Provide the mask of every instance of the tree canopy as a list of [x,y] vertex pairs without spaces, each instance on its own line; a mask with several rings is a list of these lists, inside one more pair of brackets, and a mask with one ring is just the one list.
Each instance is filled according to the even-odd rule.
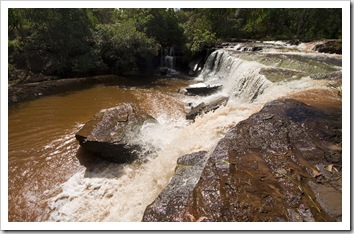
[[[147,9],[143,8],[127,9],[84,9],[56,8],[47,9],[39,8],[33,9],[17,8],[8,10],[9,56],[9,67],[16,67],[33,71],[63,76],[93,74],[100,71],[105,72],[122,73],[127,71],[143,69],[139,64],[159,55],[160,48],[173,46],[178,47],[185,54],[191,56],[207,46],[211,46],[218,42],[231,39],[288,40],[292,39],[309,40],[327,38],[341,38],[342,28],[342,14],[341,9],[311,8],[259,8],[255,9],[239,8],[193,9],[189,8],[173,9]],[[46,66],[42,69],[37,69],[33,61],[38,61]]]

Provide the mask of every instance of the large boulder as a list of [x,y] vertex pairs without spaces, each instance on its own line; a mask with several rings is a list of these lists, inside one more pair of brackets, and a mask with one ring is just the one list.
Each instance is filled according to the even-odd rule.
[[157,122],[154,118],[131,104],[123,104],[123,105],[102,110],[98,113],[76,133],[75,137],[79,141],[81,146],[87,150],[111,161],[121,163],[130,162],[138,158],[139,154],[139,145],[131,142],[136,137],[140,129],[145,122]]
[[340,112],[336,114],[330,113],[291,99],[273,101],[265,105],[263,109],[249,118],[241,122],[231,129],[219,143],[211,154],[205,166],[199,181],[189,196],[187,200],[173,205],[177,207],[182,206],[177,215],[169,216],[162,221],[209,221],[213,222],[234,221],[341,221],[342,213],[342,199],[341,168],[342,164],[341,143],[341,121]]

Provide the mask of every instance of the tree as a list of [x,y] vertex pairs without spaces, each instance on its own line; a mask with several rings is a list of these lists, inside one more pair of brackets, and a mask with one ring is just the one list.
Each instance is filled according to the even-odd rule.
[[144,33],[149,37],[154,38],[156,42],[160,44],[162,47],[169,46],[180,46],[184,43],[184,39],[183,30],[180,26],[174,9],[154,8],[149,9],[147,8],[141,8],[139,9],[120,9],[119,13],[118,13],[120,21],[132,20],[137,30]]
[[115,24],[102,24],[97,26],[95,36],[96,43],[100,51],[99,53],[106,65],[111,69],[112,73],[116,73],[121,74],[121,73],[138,69],[137,64],[138,59],[147,59],[158,54],[159,46],[153,38],[150,38],[142,32],[137,31],[133,21],[129,20],[130,21],[125,21]]
[[179,18],[182,29],[183,28],[186,39],[186,47],[193,55],[204,48],[202,47],[213,45],[216,41],[216,35],[213,31],[212,24],[207,18],[200,10],[196,9],[197,10],[191,9],[182,9],[179,13]]
[[39,64],[48,63],[51,68],[44,72],[47,74],[54,75],[68,76],[74,73],[81,73],[81,74],[94,72],[95,68],[101,65],[100,61],[94,55],[92,33],[90,26],[90,20],[85,9],[71,9],[67,8],[53,9],[55,8],[47,9],[35,8],[37,9],[11,9],[11,23],[19,36],[15,39],[21,42],[21,48],[20,55],[26,56],[27,70],[34,70],[34,62],[32,58],[38,58],[37,61],[41,60]]
[[246,35],[252,38],[265,39],[304,39],[338,38],[341,34],[341,9],[311,8],[266,8],[260,9],[246,9],[242,10],[242,17],[245,19],[243,29]]
[[[113,71],[118,73],[138,68],[142,64],[158,54],[158,48],[174,46],[190,58],[197,55],[203,48],[213,46],[216,42],[235,37],[240,38],[259,39],[263,40],[340,38],[342,33],[341,24],[342,14],[341,9],[309,8],[280,8],[232,9],[220,8],[208,9],[198,8],[166,9],[158,8],[110,9],[106,8],[88,9],[53,8],[45,9],[16,8],[9,10],[8,27],[9,39],[9,59],[10,63],[22,69],[34,72],[42,72],[47,75],[71,76],[76,74],[87,75],[108,67]],[[32,66],[38,61],[37,66]]]

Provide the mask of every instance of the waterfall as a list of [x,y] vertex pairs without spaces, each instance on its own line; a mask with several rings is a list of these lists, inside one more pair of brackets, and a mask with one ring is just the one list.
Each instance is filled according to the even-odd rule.
[[208,58],[204,67],[200,75],[197,79],[204,82],[207,85],[213,86],[214,85],[222,85],[222,89],[219,94],[230,97],[232,99],[237,99],[248,102],[253,101],[269,87],[272,83],[265,76],[260,74],[260,69],[266,66],[256,62],[244,60],[236,56],[225,50],[216,50]]
[[336,77],[341,75],[341,68],[337,65],[341,63],[341,57],[319,54],[298,53],[298,52],[281,53],[272,50],[270,45],[268,49],[264,46],[262,53],[256,52],[244,52],[238,51],[233,48],[219,49],[210,54],[200,74],[194,81],[200,82],[192,85],[186,88],[201,87],[212,88],[216,86],[221,86],[221,89],[209,96],[196,98],[189,98],[188,102],[192,106],[196,106],[202,102],[209,103],[220,98],[220,96],[229,98],[229,100],[238,104],[243,103],[261,102],[268,99],[274,99],[288,94],[294,92],[316,86],[322,87],[328,77]]
[[164,70],[167,76],[168,75],[175,75],[180,73],[176,70],[176,58],[175,54],[174,47],[164,47],[166,48],[162,48],[160,54],[161,52],[160,59],[160,70]]

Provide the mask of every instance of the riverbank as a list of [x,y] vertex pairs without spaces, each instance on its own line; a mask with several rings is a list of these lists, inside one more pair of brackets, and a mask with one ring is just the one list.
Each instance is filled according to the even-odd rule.
[[39,97],[49,95],[62,94],[66,92],[71,91],[82,89],[97,84],[101,83],[114,82],[117,78],[117,76],[112,75],[100,76],[78,78],[54,79],[50,79],[50,76],[42,80],[35,82],[18,83],[9,85],[8,92],[8,103],[11,104],[26,101],[32,100]]
[[[47,77],[44,79],[39,81],[22,83],[22,82],[15,83],[9,84],[8,93],[8,103],[13,104],[33,100],[40,97],[45,96],[51,95],[64,94],[68,92],[80,90],[88,88],[98,84],[107,85],[117,85],[136,86],[147,85],[150,81],[150,86],[154,85],[157,79],[164,77],[165,76],[149,75],[128,75],[124,76],[110,75],[102,75],[100,76],[85,77],[79,78],[75,78],[51,79],[51,77]],[[190,79],[188,76],[179,75],[173,78],[175,78],[187,80]],[[170,79],[167,76],[166,79]]]

